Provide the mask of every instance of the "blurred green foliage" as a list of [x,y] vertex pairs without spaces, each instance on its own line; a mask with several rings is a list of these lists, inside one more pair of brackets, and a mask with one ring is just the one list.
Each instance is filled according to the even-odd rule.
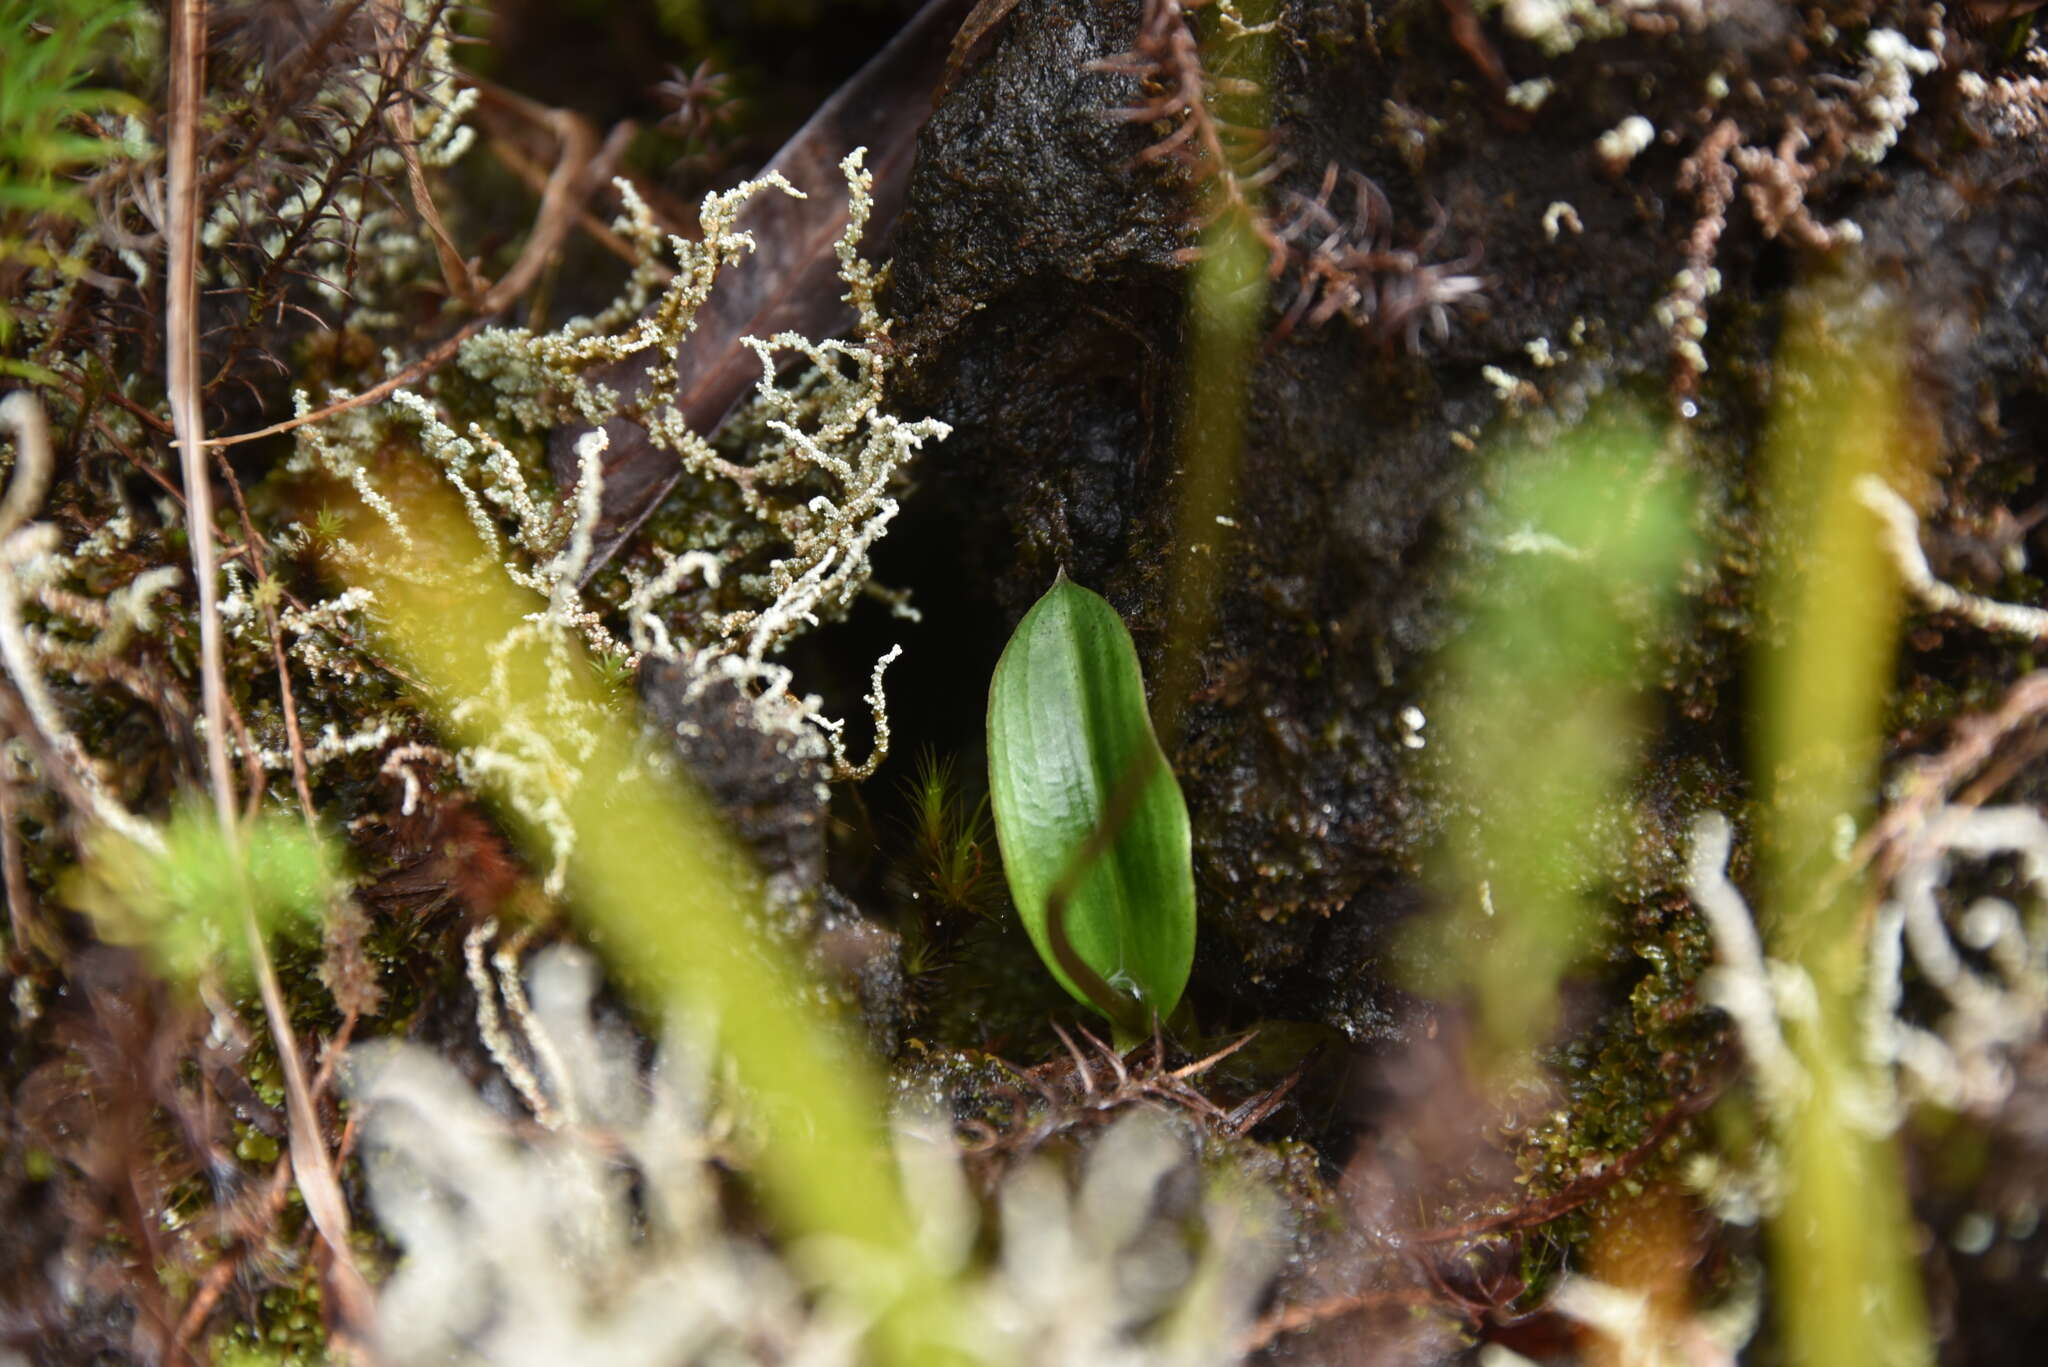
[[[145,20],[145,9],[131,0],[0,0],[0,42],[6,49],[0,63],[0,269],[12,262],[67,274],[83,269],[81,261],[64,248],[58,226],[91,224],[94,210],[76,181],[79,175],[121,154],[120,137],[101,120],[147,109],[135,95],[93,85],[93,79],[119,47],[135,39]],[[17,316],[5,290],[0,290],[0,349],[11,345]],[[33,374],[19,362],[0,356],[0,373]]]
[[878,1078],[779,943],[764,934],[758,875],[703,794],[685,780],[649,769],[634,725],[605,706],[596,674],[551,674],[546,651],[511,645],[530,638],[524,619],[532,603],[511,581],[457,571],[478,564],[479,542],[454,500],[421,496],[404,510],[416,551],[387,538],[364,560],[369,586],[385,609],[389,643],[439,698],[462,701],[444,712],[447,729],[464,744],[487,747],[511,716],[526,726],[563,729],[542,737],[560,753],[581,756],[560,805],[575,840],[569,878],[571,907],[622,983],[649,1007],[712,1025],[744,1100],[763,1203],[818,1278],[867,1307],[876,1362],[950,1362],[939,1321],[953,1309],[943,1280],[916,1245],[915,1222],[886,1146],[884,1091]]
[[1492,474],[1497,493],[1472,535],[1475,565],[1464,577],[1464,630],[1445,656],[1442,681],[1427,707],[1453,815],[1438,880],[1453,911],[1422,932],[1445,941],[1417,948],[1413,961],[1433,992],[1468,990],[1477,998],[1483,1047],[1493,1063],[1514,1068],[1551,1035],[1559,979],[1595,948],[1604,917],[1602,813],[1624,803],[1651,731],[1646,691],[1653,645],[1670,630],[1682,569],[1697,552],[1689,521],[1693,490],[1669,457],[1666,434],[1632,414],[1612,414],[1585,424],[1547,449],[1505,451]]
[[144,948],[166,980],[190,986],[218,965],[239,979],[248,974],[250,946],[244,931],[243,907],[251,907],[263,932],[316,936],[328,907],[343,888],[332,851],[295,816],[269,812],[239,833],[239,850],[205,803],[189,802],[179,807],[162,830],[162,849],[151,849],[103,827],[89,839],[87,858],[69,874],[61,890],[64,902],[90,916],[103,940]]

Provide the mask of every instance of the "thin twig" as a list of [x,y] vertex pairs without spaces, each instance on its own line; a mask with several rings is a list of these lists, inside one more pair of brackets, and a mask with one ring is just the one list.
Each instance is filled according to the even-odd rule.
[[[223,1251],[205,1275],[182,1314],[172,1338],[168,1357],[176,1358],[201,1329],[259,1233],[273,1226],[284,1208],[293,1169],[289,1156],[279,1159],[263,1193],[252,1212],[236,1222],[242,1226],[236,1246]],[[311,1086],[315,1100],[325,1096],[332,1082],[338,1060],[345,1050],[359,1017],[351,1010],[329,1044]],[[350,1118],[338,1153],[344,1159],[352,1146],[354,1117]]]
[[170,112],[167,154],[168,264],[166,287],[167,392],[179,445],[186,496],[186,514],[199,602],[203,709],[209,777],[217,814],[224,831],[232,830],[234,798],[226,751],[225,695],[210,482],[206,470],[198,374],[198,234],[200,221],[196,169],[196,143],[204,72],[206,0],[175,0],[172,8]]
[[1456,1244],[1545,1225],[1581,1207],[1654,1158],[1684,1123],[1708,1109],[1725,1090],[1727,1079],[1718,1079],[1675,1101],[1651,1126],[1649,1134],[1636,1146],[1612,1158],[1603,1168],[1570,1182],[1550,1197],[1531,1201],[1502,1212],[1469,1220],[1458,1225],[1417,1231],[1407,1237],[1413,1243],[1423,1245]]
[[[13,780],[10,774],[0,771],[0,877],[4,877],[4,886],[7,899],[11,939],[19,965],[26,965],[25,957],[32,942],[30,917],[32,909],[31,894],[26,880],[17,830]],[[7,734],[0,731],[0,743],[4,743]]]
[[243,779],[248,789],[241,818],[244,824],[253,823],[259,813],[267,784],[266,776],[244,716],[233,698],[228,698],[226,705],[226,717],[229,728],[236,739],[237,749],[242,761]]
[[566,236],[583,195],[585,172],[597,152],[597,141],[588,124],[571,110],[551,110],[549,124],[560,143],[556,165],[545,187],[534,227],[518,259],[502,278],[484,294],[478,306],[487,315],[503,311],[524,294],[541,273]]
[[[146,461],[113,433],[96,409],[90,410],[89,398],[101,400],[114,399],[126,404],[133,402],[106,389],[93,396],[81,380],[62,371],[52,369],[48,373],[78,404],[80,414],[94,429],[108,446],[153,481],[183,509],[184,495],[181,487],[153,465]],[[162,427],[159,420],[160,429],[167,432],[170,428]]]
[[[172,62],[168,151],[168,221],[167,342],[169,398],[181,453],[189,537],[199,592],[203,695],[209,773],[216,815],[231,852],[239,842],[225,740],[227,722],[211,494],[199,393],[197,307],[199,205],[196,176],[196,136],[204,72],[205,0],[175,0],[172,10]],[[356,1265],[349,1244],[349,1216],[325,1146],[279,983],[250,896],[242,899],[243,929],[284,1081],[288,1116],[288,1144],[295,1178],[312,1220],[331,1252],[327,1288],[343,1324],[365,1333],[373,1318],[374,1297]]]
[[[489,143],[492,153],[537,195],[543,192],[551,174],[507,137],[493,137]],[[578,205],[574,217],[575,225],[608,251],[636,268],[643,265],[637,248],[613,230],[586,207]],[[607,152],[613,140],[609,134],[585,180],[602,181],[606,178],[598,167],[608,164]],[[664,285],[674,278],[674,270],[655,262],[654,272]]]
[[1240,1353],[1247,1357],[1268,1347],[1276,1338],[1373,1308],[1402,1307],[1411,1311],[1430,1307],[1436,1303],[1435,1293],[1421,1286],[1350,1293],[1277,1310],[1261,1318],[1256,1325],[1238,1344]]
[[[276,607],[270,595],[259,593],[279,684],[282,712],[287,734],[294,786],[304,819],[309,829],[316,827],[315,809],[310,794],[308,768],[300,724]],[[243,490],[228,460],[216,450],[216,463],[235,503],[249,552],[247,560],[260,589],[270,583],[269,571],[261,550],[262,540],[254,525]]]
[[355,1263],[349,1241],[351,1220],[321,1134],[303,1063],[295,1046],[278,980],[251,908],[245,901],[245,929],[251,938],[253,960],[260,994],[271,1028],[284,1078],[288,1119],[288,1142],[296,1179],[308,1212],[332,1254],[328,1290],[342,1323],[359,1333],[366,1333],[374,1320],[375,1296]]
[[1205,1073],[1224,1059],[1238,1052],[1251,1042],[1260,1033],[1255,1027],[1230,1044],[1199,1060],[1174,1070],[1168,1075],[1176,1080],[1185,1080]]
[[[616,171],[596,178],[592,190],[607,193],[610,201],[621,202],[611,183],[614,173],[628,181],[664,234],[694,240],[701,235],[695,205],[679,199],[657,183],[630,171]],[[510,116],[528,126],[552,134],[557,109],[470,73],[462,73],[459,78],[464,87],[475,89],[481,98],[477,111],[480,121],[488,128],[501,121],[493,116]],[[620,135],[619,127],[609,136]]]
[[[249,1241],[245,1237],[241,1247],[223,1252],[208,1269],[180,1317],[169,1342],[166,1359],[174,1361],[181,1357],[209,1316],[242,1262],[242,1250]],[[282,1211],[290,1184],[291,1165],[288,1157],[278,1159],[259,1207],[263,1226],[273,1222]]]
[[[1956,723],[1950,745],[1937,755],[1917,762],[1907,779],[1904,793],[1861,839],[1849,863],[1856,868],[1873,865],[1887,881],[1897,874],[1911,833],[1921,828],[1935,809],[1944,804],[1969,777],[1985,768],[2006,738],[2048,715],[2048,670],[2037,670],[2016,680],[1993,712],[1965,717]],[[1973,800],[1983,800],[1995,789],[1978,792]]]
[[279,624],[274,607],[265,607],[266,622],[272,645],[275,667],[279,682],[284,723],[286,728],[294,789],[309,829],[317,825],[310,789],[305,748]]
[[428,186],[418,150],[412,103],[403,86],[411,57],[400,38],[405,18],[401,0],[378,0],[375,22],[379,33],[379,57],[387,79],[400,88],[398,96],[383,111],[405,163],[408,186],[414,207],[433,241],[442,276],[451,294],[465,305],[472,304],[484,287],[480,276],[465,262],[445,227]]
[[366,390],[318,409],[251,432],[208,439],[205,444],[214,448],[228,447],[288,432],[307,424],[319,422],[383,399],[396,390],[409,385],[437,369],[456,354],[462,344],[481,331],[493,321],[490,317],[479,317],[472,320],[413,363]]
[[132,466],[152,480],[182,508],[184,504],[184,490],[163,472],[142,458],[119,439],[96,412],[90,419],[90,424],[107,445],[125,458]]

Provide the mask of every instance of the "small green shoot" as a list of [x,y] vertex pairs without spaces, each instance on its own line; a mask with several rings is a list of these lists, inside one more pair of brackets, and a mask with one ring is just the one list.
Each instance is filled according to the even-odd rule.
[[330,546],[341,540],[346,530],[346,520],[341,511],[333,507],[324,505],[316,512],[310,532],[313,538],[324,546]]
[[637,667],[632,657],[621,653],[608,652],[589,656],[587,663],[603,694],[607,699],[615,701],[629,695],[636,677]]
[[1153,731],[1135,647],[1117,612],[1101,597],[1062,576],[1021,620],[996,669],[990,691],[987,728],[991,799],[1008,885],[1025,926],[1041,957],[1068,992],[1112,1022],[1119,1047],[1134,1045],[1177,1005],[1192,966],[1196,925],[1190,830],[1184,799]]
[[920,754],[914,775],[904,785],[911,809],[908,822],[922,878],[920,890],[945,910],[967,912],[983,918],[990,914],[988,874],[992,871],[992,833],[987,795],[970,805],[961,788],[954,759],[928,749]]

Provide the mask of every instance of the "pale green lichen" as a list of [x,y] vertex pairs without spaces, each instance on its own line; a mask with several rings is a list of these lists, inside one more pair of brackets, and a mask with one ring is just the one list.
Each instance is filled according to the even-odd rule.
[[[730,679],[748,693],[757,725],[794,739],[800,754],[829,759],[840,777],[865,777],[885,753],[889,735],[880,674],[898,651],[880,657],[867,699],[875,720],[875,746],[863,763],[848,758],[838,720],[824,716],[776,657],[800,633],[843,614],[871,584],[870,552],[899,510],[893,491],[923,443],[947,434],[941,422],[901,420],[883,408],[886,324],[874,305],[874,274],[857,249],[869,215],[871,178],[858,151],[844,161],[851,211],[837,248],[841,279],[858,320],[859,339],[814,341],[791,333],[745,341],[763,365],[753,402],[761,437],[743,460],[722,452],[681,417],[676,354],[723,272],[742,264],[754,243],[735,223],[753,195],[797,192],[776,174],[704,198],[700,239],[660,238],[645,207],[622,182],[626,211],[616,227],[644,256],[611,307],[547,333],[503,327],[478,334],[457,355],[462,372],[488,388],[496,422],[471,421],[458,430],[431,392],[398,391],[389,401],[302,427],[288,471],[344,483],[402,551],[417,544],[381,466],[391,446],[410,437],[458,495],[483,552],[460,573],[496,572],[535,596],[535,608],[516,635],[493,645],[494,659],[535,650],[558,680],[581,668],[578,649],[629,670],[646,657],[680,660],[698,685]],[[706,521],[702,544],[657,547],[655,571],[626,570],[622,605],[605,610],[583,584],[601,508],[604,420],[629,415],[702,486],[726,489],[739,516]],[[466,784],[492,777],[552,845],[547,886],[559,890],[574,837],[561,799],[583,756],[536,750],[540,734],[590,738],[590,719],[557,714],[543,727],[510,719],[489,738],[444,752],[414,744],[392,772],[416,792],[415,760],[444,758]],[[375,605],[361,588],[282,618],[293,656],[310,670],[337,670],[336,631],[363,637]],[[545,427],[592,425],[576,445],[580,476],[568,498],[547,495],[515,447]],[[629,359],[649,364],[646,389],[628,400],[596,377],[598,369]],[[351,576],[373,568],[366,546],[329,536],[323,551]],[[314,747],[321,759],[398,735],[378,726]],[[374,569],[414,582],[429,576],[408,554]],[[781,382],[776,371],[791,352],[808,364],[795,382]],[[237,584],[225,600],[238,621],[254,629]],[[676,598],[690,581],[721,593],[718,600]],[[484,713],[472,700],[449,700],[456,719]],[[575,712],[574,689],[557,689],[550,706]],[[656,251],[664,244],[676,267],[669,279]],[[274,765],[285,755],[266,744],[259,758]]]
[[[388,1042],[353,1050],[346,1075],[363,1125],[363,1168],[379,1223],[406,1254],[380,1295],[378,1351],[390,1363],[861,1363],[869,1318],[855,1299],[818,1283],[825,1248],[783,1250],[728,1227],[719,1189],[744,1117],[685,1033],[673,1029],[652,1066],[642,1071],[634,1042],[593,1016],[599,974],[586,953],[563,945],[542,952],[525,975],[511,951],[483,959],[483,936],[472,936],[469,955],[481,1002],[503,993],[486,1029],[546,1127],[522,1132],[485,1106],[451,1065],[416,1046]],[[916,1224],[915,1255],[946,1274],[953,1294],[924,1311],[945,1318],[934,1333],[962,1363],[1086,1363],[1106,1367],[1199,1367],[1233,1362],[1279,1255],[1271,1198],[1250,1187],[1219,1186],[1178,1201],[1169,1195],[1194,1166],[1186,1138],[1162,1115],[1139,1109],[1094,1141],[1077,1183],[1041,1159],[1006,1177],[987,1231],[948,1126],[927,1115],[904,1115],[893,1128],[897,1161]],[[863,1284],[887,1287],[904,1272],[864,1249]]]

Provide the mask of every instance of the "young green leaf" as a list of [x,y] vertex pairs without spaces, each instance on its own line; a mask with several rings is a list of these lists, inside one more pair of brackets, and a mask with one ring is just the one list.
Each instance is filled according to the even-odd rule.
[[1007,880],[1024,924],[1042,958],[1067,991],[1111,1020],[1121,1041],[1136,1038],[1176,1006],[1189,974],[1196,933],[1189,825],[1184,801],[1151,726],[1137,656],[1127,629],[1106,600],[1062,576],[1020,622],[994,673],[987,714],[990,793]]

